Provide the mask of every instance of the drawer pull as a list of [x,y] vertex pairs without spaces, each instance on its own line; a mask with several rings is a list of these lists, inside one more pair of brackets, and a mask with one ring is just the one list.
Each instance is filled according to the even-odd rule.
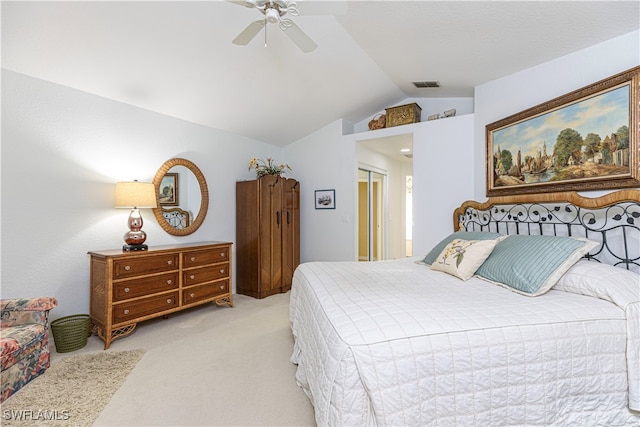
[[220,257],[225,257],[226,255],[226,253],[225,252],[221,252],[220,255]]
[[221,268],[220,273],[224,274],[225,270],[223,268],[222,270]]
[[167,299],[167,304],[171,304],[172,303],[172,299]]
[[224,285],[220,285],[220,289],[223,290],[224,290],[225,286]]
[[190,275],[190,279],[193,279],[191,280],[195,279],[195,275]]
[[172,265],[173,263],[173,261],[172,260],[168,260],[167,263],[168,265]]
[[189,259],[193,262],[196,260],[196,257],[193,256]]
[[190,293],[190,297],[193,298],[195,297],[195,294],[194,293]]
[[125,289],[124,287],[124,292],[127,293],[130,291],[130,288],[126,287]]
[[125,315],[129,314],[129,310],[127,309],[123,311],[125,312],[124,313]]
[[124,268],[125,271],[128,271],[132,268],[128,265],[126,265]]
[[170,285],[172,284],[172,280],[170,278],[168,281],[167,279],[167,284]]

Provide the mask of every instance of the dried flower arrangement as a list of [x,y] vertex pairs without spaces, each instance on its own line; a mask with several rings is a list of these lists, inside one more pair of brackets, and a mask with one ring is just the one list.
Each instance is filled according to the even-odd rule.
[[254,157],[249,163],[248,170],[255,169],[257,178],[267,175],[274,175],[281,176],[287,170],[291,171],[291,167],[287,164],[276,164],[272,158],[266,158],[266,160],[260,159]]

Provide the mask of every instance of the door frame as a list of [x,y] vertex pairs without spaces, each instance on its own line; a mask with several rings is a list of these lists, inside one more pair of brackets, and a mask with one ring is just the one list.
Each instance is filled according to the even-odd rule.
[[[387,246],[388,242],[387,235],[388,224],[387,223],[388,197],[388,171],[371,165],[359,162],[358,165],[358,184],[357,188],[358,200],[360,199],[360,182],[367,182],[368,186],[367,203],[367,261],[373,261],[376,257],[380,260],[387,259]],[[374,255],[374,231],[373,216],[374,210],[377,211],[377,215],[379,227],[377,234],[377,238],[380,246]],[[360,213],[359,211],[357,217],[358,223],[357,227],[358,233],[358,259],[360,259]],[[360,174],[361,170],[367,173],[367,180],[360,180]],[[375,198],[373,192],[375,189],[377,193],[378,204],[374,208],[373,203]],[[381,175],[383,179],[372,179],[373,174]],[[375,181],[380,182],[376,189],[371,184]]]

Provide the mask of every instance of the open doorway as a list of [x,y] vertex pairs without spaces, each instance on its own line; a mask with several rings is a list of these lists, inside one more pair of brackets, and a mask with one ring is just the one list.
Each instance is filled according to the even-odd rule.
[[412,256],[412,236],[413,220],[412,216],[413,134],[404,134],[358,141],[357,148],[358,170],[358,260],[368,260],[396,259]]

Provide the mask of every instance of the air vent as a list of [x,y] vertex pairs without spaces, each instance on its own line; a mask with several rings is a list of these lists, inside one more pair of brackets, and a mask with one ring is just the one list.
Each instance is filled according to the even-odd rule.
[[424,81],[420,82],[413,82],[414,86],[418,88],[439,88],[440,86],[439,82],[437,81]]

